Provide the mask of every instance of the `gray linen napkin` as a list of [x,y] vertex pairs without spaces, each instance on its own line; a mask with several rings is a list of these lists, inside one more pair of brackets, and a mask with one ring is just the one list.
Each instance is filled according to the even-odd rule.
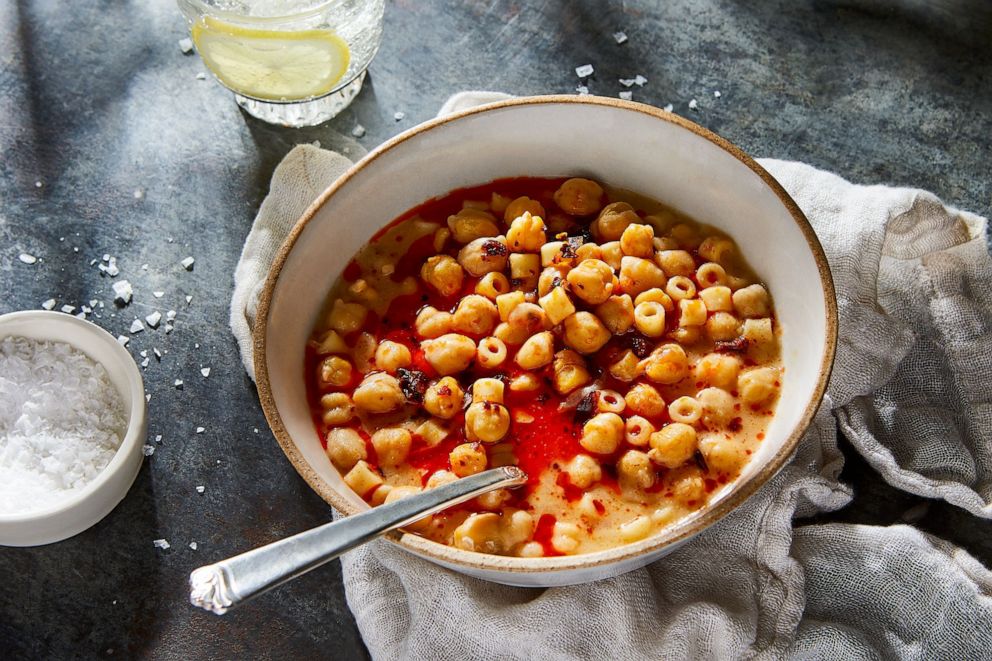
[[[346,597],[373,658],[742,658],[989,658],[992,652],[992,573],[964,551],[909,526],[811,525],[793,529],[793,519],[843,507],[853,498],[850,489],[836,480],[844,461],[837,444],[837,425],[886,482],[917,495],[944,499],[984,519],[992,516],[992,265],[984,241],[986,220],[945,206],[932,195],[921,190],[857,185],[804,164],[765,159],[759,162],[788,190],[811,221],[827,252],[839,298],[840,336],[836,364],[824,403],[791,464],[735,512],[665,559],[616,578],[585,585],[541,590],[506,587],[466,577],[436,566],[379,540],[343,556]],[[251,374],[251,330],[259,288],[280,242],[311,201],[350,165],[343,157],[307,145],[293,149],[274,172],[270,191],[255,220],[236,273],[230,323]],[[463,92],[448,100],[440,115],[505,97],[494,93]]]

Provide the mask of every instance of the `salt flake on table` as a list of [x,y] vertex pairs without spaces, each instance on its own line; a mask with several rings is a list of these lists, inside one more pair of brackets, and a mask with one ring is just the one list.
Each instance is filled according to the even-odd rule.
[[576,87],[576,92],[580,95],[589,95],[590,93],[588,86],[580,85]]
[[161,443],[163,437],[161,434],[157,434],[154,439],[156,443]]
[[155,451],[155,447],[145,444],[142,448],[142,454],[147,457],[152,455]]
[[188,306],[191,302],[193,297],[190,295],[186,295],[185,298]]
[[717,90],[713,92],[714,97],[716,98],[720,98],[722,95],[722,93],[718,90]]
[[41,304],[41,307],[46,310],[51,310],[55,307],[56,303],[56,299],[48,299]]
[[115,301],[125,305],[130,303],[133,295],[133,289],[130,283],[126,280],[122,280],[113,283],[112,288],[115,295]]
[[575,68],[575,74],[580,78],[587,78],[593,75],[594,71],[594,67],[590,64],[586,64]]
[[154,291],[152,295],[156,298],[162,298],[164,295],[164,291]]
[[205,490],[205,486],[201,485],[197,486],[196,487],[196,491],[201,494],[204,493]]
[[190,54],[193,50],[193,41],[189,38],[184,38],[177,41],[180,49],[183,54]]
[[639,87],[643,87],[648,81],[643,75],[637,74],[634,79],[634,83]]
[[136,189],[133,193],[133,197],[136,199],[140,199],[144,198],[144,191],[140,189]]
[[158,327],[161,321],[162,317],[161,312],[155,311],[145,317],[145,320],[149,326],[154,329]]
[[619,78],[619,83],[623,86],[628,88],[634,85],[635,81],[636,80],[632,78],[626,79],[621,78],[620,80]]
[[135,319],[132,323],[129,330],[132,334],[144,331],[144,326],[140,319]]
[[688,106],[689,110],[694,110],[698,109],[698,104],[697,100],[693,98],[689,101]]
[[206,80],[206,74],[202,72],[200,72],[196,74],[195,78],[198,80]]
[[400,121],[404,119],[405,117],[405,113],[401,111],[396,111],[393,116],[395,121]]
[[205,367],[200,370],[201,374],[205,378],[209,377],[211,369],[210,367]]
[[147,357],[148,352],[146,351],[148,350],[143,350],[138,353],[143,357]]
[[169,321],[174,321],[177,315],[177,311],[171,309],[167,311],[166,316],[166,320]]
[[164,550],[170,548],[169,542],[165,539],[157,539],[153,541],[153,545],[157,548]]
[[162,353],[155,347],[153,347],[153,352],[155,356],[158,361],[161,361],[162,357]]
[[195,262],[194,258],[191,256],[189,256],[181,260],[180,264],[188,271],[192,270],[193,266]]
[[622,44],[624,43],[629,39],[625,32],[621,31],[616,31],[618,32],[613,33],[613,37],[617,44]]
[[149,364],[150,360],[148,358],[144,358],[140,364],[141,368],[146,368]]
[[126,346],[129,342],[130,338],[124,335],[118,335],[117,340],[122,346]]
[[190,542],[189,547],[191,550],[196,551],[198,547],[197,543],[194,541],[192,542]]
[[164,328],[166,333],[166,334],[170,334],[174,329],[174,325],[167,323]]
[[201,426],[200,427],[196,427],[195,433],[197,434],[201,434],[205,432],[205,428]]
[[664,106],[663,110],[667,112],[673,112],[674,108],[673,104],[669,103]]
[[38,261],[37,257],[27,253],[21,253],[18,257],[20,261],[26,264],[30,265],[34,264]]
[[360,124],[356,124],[354,128],[352,129],[351,134],[355,137],[359,138],[363,137],[366,133],[366,129]]
[[630,91],[621,91],[618,95],[621,99],[629,101],[632,100],[632,92]]
[[183,380],[177,378],[174,382],[174,387],[178,389],[182,389],[184,384],[183,385]]
[[70,314],[72,314],[75,310],[75,306],[68,305],[64,305],[60,308],[63,313]]

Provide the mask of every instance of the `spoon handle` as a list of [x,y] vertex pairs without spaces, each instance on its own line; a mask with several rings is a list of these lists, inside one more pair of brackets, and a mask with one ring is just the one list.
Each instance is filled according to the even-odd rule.
[[193,605],[220,614],[245,601],[305,573],[386,532],[406,525],[426,516],[495,489],[522,485],[528,478],[519,468],[507,466],[485,471],[355,515],[349,516],[195,570],[190,575],[190,600]]

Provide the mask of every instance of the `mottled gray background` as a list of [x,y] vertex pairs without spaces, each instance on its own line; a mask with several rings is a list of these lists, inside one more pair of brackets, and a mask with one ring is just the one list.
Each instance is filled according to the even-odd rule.
[[[69,541],[36,549],[0,549],[0,658],[144,656],[169,658],[361,656],[365,653],[344,600],[337,562],[220,619],[186,604],[186,576],[193,567],[327,520],[330,511],[299,479],[272,439],[227,327],[228,302],[239,249],[277,161],[297,142],[319,140],[327,147],[347,147],[356,122],[369,130],[359,142],[367,148],[431,116],[449,94],[464,88],[489,88],[519,94],[574,93],[576,65],[594,64],[591,92],[612,97],[622,89],[616,79],[642,73],[649,83],[633,89],[635,101],[665,105],[737,143],[753,155],[803,160],[858,181],[920,186],[954,204],[988,216],[992,200],[990,169],[992,4],[986,1],[677,0],[670,2],[395,1],[386,6],[385,39],[365,89],[351,109],[325,127],[297,131],[273,128],[244,117],[218,83],[195,78],[204,65],[176,45],[187,29],[171,1],[6,0],[0,3],[0,312],[37,307],[49,297],[74,307],[95,298],[108,304],[94,321],[117,335],[152,310],[178,310],[175,332],[144,331],[129,344],[133,354],[156,347],[168,353],[144,372],[150,401],[150,435],[163,435],[124,502],[99,525]],[[963,546],[987,563],[992,562],[990,526],[942,503],[928,503],[889,488],[849,449],[845,476],[858,490],[857,504],[827,519],[883,524],[906,519]],[[111,253],[137,293],[131,307],[112,313],[110,282],[89,261]],[[42,258],[32,267],[17,260],[22,251]],[[610,34],[625,29],[630,41],[618,46]],[[189,254],[197,260],[192,273],[178,265]],[[156,538],[170,540],[166,552],[152,547]]]

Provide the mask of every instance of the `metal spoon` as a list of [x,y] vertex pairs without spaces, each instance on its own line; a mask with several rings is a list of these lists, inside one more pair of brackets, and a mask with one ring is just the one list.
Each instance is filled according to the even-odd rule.
[[194,605],[221,615],[241,603],[293,579],[386,532],[406,525],[426,516],[495,489],[520,486],[526,482],[527,475],[517,467],[508,466],[485,471],[364,512],[335,521],[195,570],[190,575],[190,601]]

